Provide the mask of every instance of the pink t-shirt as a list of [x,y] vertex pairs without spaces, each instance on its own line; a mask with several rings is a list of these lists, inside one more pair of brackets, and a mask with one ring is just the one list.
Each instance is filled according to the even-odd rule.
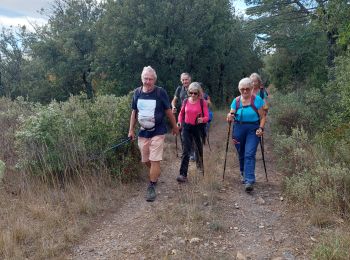
[[188,124],[192,125],[196,125],[196,120],[199,114],[199,117],[203,117],[203,123],[207,123],[209,119],[209,115],[207,102],[203,99],[203,107],[204,117],[202,114],[202,110],[199,99],[197,99],[196,103],[192,104],[187,100],[185,109],[184,107],[184,101],[181,110],[178,116],[178,122],[183,123],[183,114],[185,111],[185,123]]

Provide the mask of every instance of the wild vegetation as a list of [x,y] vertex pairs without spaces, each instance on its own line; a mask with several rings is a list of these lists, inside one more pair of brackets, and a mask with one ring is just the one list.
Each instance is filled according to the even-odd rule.
[[[158,82],[171,96],[179,82],[179,73],[189,71],[195,80],[202,81],[217,106],[225,106],[235,94],[237,81],[255,70],[262,74],[266,84],[271,83],[271,108],[269,114],[275,150],[281,167],[286,174],[284,185],[286,195],[310,212],[310,219],[316,226],[333,227],[340,223],[348,228],[350,220],[350,138],[350,52],[350,6],[348,1],[341,0],[323,1],[298,1],[246,0],[249,18],[237,17],[228,0],[207,1],[203,0],[186,1],[152,0],[107,1],[101,4],[94,0],[55,0],[51,11],[45,11],[49,18],[48,23],[31,31],[24,27],[5,29],[0,33],[0,123],[0,152],[1,206],[3,210],[1,214],[0,256],[6,258],[46,258],[56,256],[82,233],[93,216],[109,208],[112,202],[118,203],[123,186],[117,184],[138,177],[138,162],[136,145],[128,144],[117,150],[109,149],[124,138],[128,128],[130,91],[140,84],[140,73],[144,65],[152,65],[158,73]],[[325,228],[325,239],[314,249],[314,259],[347,259],[350,238],[347,232]]]
[[[310,211],[310,219],[314,224],[325,227],[329,227],[341,222],[348,226],[350,218],[349,139],[349,65],[349,23],[350,7],[348,1],[296,1],[292,2],[262,1],[245,1],[255,5],[248,9],[248,13],[256,16],[250,25],[252,29],[259,34],[258,38],[266,44],[267,48],[273,48],[272,52],[264,58],[266,65],[264,69],[274,87],[271,114],[273,135],[275,143],[275,150],[280,159],[279,164],[287,175],[285,182],[285,193],[294,201],[298,202]],[[349,235],[329,232],[325,232],[325,241],[315,249],[314,259],[348,259],[350,253],[348,247]],[[336,240],[329,239],[338,236]]]

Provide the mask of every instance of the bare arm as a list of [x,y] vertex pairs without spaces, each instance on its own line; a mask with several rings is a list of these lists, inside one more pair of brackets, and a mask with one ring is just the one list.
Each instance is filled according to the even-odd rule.
[[134,129],[136,124],[136,120],[137,112],[138,111],[132,110],[130,118],[129,129],[128,137],[129,137],[133,140],[135,140],[135,134]]
[[259,127],[256,132],[256,133],[259,137],[263,135],[265,123],[266,123],[266,114],[262,107],[261,109],[258,110],[258,111],[260,118],[260,122]]
[[168,117],[172,127],[172,131],[174,135],[175,134],[177,135],[179,132],[179,130],[177,126],[174,114],[173,114],[171,109],[167,109],[165,112],[167,116]]
[[177,111],[176,110],[177,97],[175,95],[173,99],[171,102],[172,109],[172,113],[174,113],[174,115]]

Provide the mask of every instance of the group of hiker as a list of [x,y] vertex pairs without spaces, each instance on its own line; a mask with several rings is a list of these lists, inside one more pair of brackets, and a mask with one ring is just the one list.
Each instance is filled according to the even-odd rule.
[[[136,121],[141,126],[138,135],[138,144],[141,154],[141,160],[149,169],[149,183],[146,195],[146,201],[154,201],[156,197],[156,185],[161,172],[160,163],[163,157],[164,142],[167,131],[165,116],[168,117],[174,135],[180,135],[182,152],[179,174],[175,179],[180,183],[187,182],[188,167],[190,159],[195,159],[198,171],[204,175],[203,154],[203,144],[208,133],[209,124],[213,116],[210,98],[203,90],[203,84],[199,82],[193,82],[189,73],[182,73],[180,77],[182,85],[176,89],[174,97],[170,103],[166,90],[155,85],[157,78],[156,72],[152,67],[148,66],[143,68],[141,75],[142,86],[136,89],[133,96],[128,137],[135,141],[135,131]],[[260,76],[254,72],[249,78],[244,78],[239,82],[238,89],[241,95],[233,100],[230,111],[227,115],[227,122],[234,125],[232,133],[232,139],[238,153],[242,182],[247,193],[252,192],[255,181],[255,156],[260,139],[264,132],[267,110],[267,93],[265,89],[261,88],[262,84]]]

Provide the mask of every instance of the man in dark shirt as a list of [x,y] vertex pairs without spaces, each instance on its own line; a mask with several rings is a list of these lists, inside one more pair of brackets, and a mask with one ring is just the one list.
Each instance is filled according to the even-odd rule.
[[164,117],[167,116],[172,126],[172,134],[178,134],[179,132],[174,116],[172,112],[168,96],[165,90],[155,85],[157,77],[155,70],[149,66],[143,69],[141,76],[141,78],[143,85],[135,90],[132,102],[132,111],[130,119],[129,133],[128,137],[135,141],[135,132],[134,130],[137,120],[140,125],[140,129],[138,137],[138,144],[141,154],[142,161],[150,170],[149,174],[150,182],[147,190],[146,201],[154,201],[156,197],[155,187],[161,172],[160,167],[160,161],[162,161],[165,136],[167,131],[166,124]]
[[173,99],[171,103],[172,107],[172,111],[174,114],[178,113],[181,108],[182,103],[188,96],[187,90],[191,82],[191,77],[189,73],[187,73],[185,72],[181,74],[180,79],[182,86],[178,86],[175,92],[174,98]]
[[[178,86],[175,92],[174,97],[171,103],[172,107],[172,111],[176,118],[177,118],[179,112],[180,112],[183,101],[187,98],[188,98],[188,88],[191,83],[191,76],[188,72],[183,72],[180,76],[180,80],[182,84],[182,86]],[[195,154],[194,147],[191,152],[190,159],[191,161],[195,161]],[[181,141],[182,147],[183,148],[182,136],[179,137],[181,137]]]

